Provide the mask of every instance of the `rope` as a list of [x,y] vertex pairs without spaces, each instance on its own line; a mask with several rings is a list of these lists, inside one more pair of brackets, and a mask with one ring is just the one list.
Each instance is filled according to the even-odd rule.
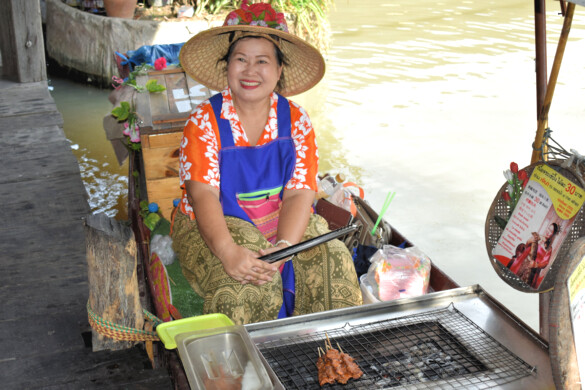
[[[133,328],[117,324],[113,322],[104,319],[93,312],[88,301],[87,306],[88,318],[90,326],[97,332],[103,336],[117,340],[126,341],[158,341],[160,340],[156,332]],[[156,325],[157,325],[163,322],[154,315],[146,310],[142,309],[145,317]]]
[[535,147],[535,143],[533,141],[532,148],[533,150],[539,152],[540,158],[541,161],[545,161],[545,155],[551,154],[550,150],[547,149],[549,153],[545,153],[545,148],[549,148],[550,147],[549,143],[549,139],[556,143],[552,138],[551,135],[552,131],[549,127],[544,130],[542,141],[540,147],[538,148]]
[[568,151],[551,137],[552,130],[547,127],[543,138],[543,142],[539,150],[543,158],[544,147],[547,146],[546,161],[551,160],[566,160],[560,165],[564,168],[569,169],[574,165],[578,177],[584,177],[580,168],[585,168],[585,156],[581,155],[577,150],[571,149]]
[[582,177],[580,166],[581,165],[585,163],[585,156],[581,155],[579,152],[574,149],[570,149],[571,154],[569,158],[564,162],[562,166],[566,168],[567,168],[571,167],[575,162],[576,171],[579,177]]

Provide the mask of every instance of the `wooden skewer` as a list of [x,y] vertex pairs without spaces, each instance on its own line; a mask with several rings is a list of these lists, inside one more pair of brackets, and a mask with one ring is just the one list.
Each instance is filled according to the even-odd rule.
[[339,352],[343,353],[343,352],[338,342],[336,342],[336,343],[338,347]]
[[330,349],[332,348],[330,340],[327,333],[325,333],[326,335],[326,341],[325,343],[326,349]]

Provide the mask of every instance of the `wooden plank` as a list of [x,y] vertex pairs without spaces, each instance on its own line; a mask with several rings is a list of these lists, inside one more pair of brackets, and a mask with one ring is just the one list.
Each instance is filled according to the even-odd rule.
[[[49,313],[53,311],[57,308],[62,308],[76,305],[86,307],[88,287],[87,273],[74,275],[68,275],[58,279],[45,278],[40,285],[38,280],[32,280],[26,284],[8,286],[0,288],[0,296],[2,296],[2,305],[0,305],[0,318],[4,320],[16,319],[37,313]],[[35,303],[28,305],[22,304],[26,302]]]
[[[0,218],[4,219],[0,227],[0,251],[2,258],[0,262],[0,334],[0,369],[3,388],[86,389],[90,388],[113,389],[125,388],[140,389],[173,389],[166,369],[154,370],[149,368],[150,362],[143,349],[135,348],[126,351],[92,353],[85,335],[91,334],[87,318],[88,282],[82,219],[89,211],[85,190],[79,172],[79,167],[61,128],[63,120],[47,91],[46,82],[20,85],[0,82],[0,152],[2,156],[3,173],[0,177]],[[22,177],[17,174],[19,164]]]
[[165,218],[170,218],[170,211],[172,208],[172,203],[174,199],[181,198],[182,194],[178,178],[164,178],[166,179],[147,180],[147,193],[149,202],[156,202],[163,211],[162,213]]
[[179,179],[178,177],[171,177],[173,178],[168,178],[151,180],[147,180],[148,196],[150,200],[155,198],[157,199],[176,198],[180,197],[182,192],[180,188]]
[[34,266],[40,262],[54,263],[53,257],[63,255],[67,262],[72,261],[75,257],[75,253],[85,261],[85,235],[83,234],[82,221],[75,221],[52,218],[48,221],[42,221],[32,226],[26,222],[30,222],[30,219],[24,219],[21,224],[13,224],[17,228],[8,228],[0,230],[3,239],[0,242],[0,253],[3,253],[6,259],[11,259],[0,266],[0,270],[8,270],[16,263],[25,266],[29,265]]
[[59,221],[68,221],[72,225],[81,224],[81,216],[89,210],[83,187],[79,177],[57,177],[46,180],[8,183],[7,185],[0,185],[0,201],[4,204],[0,211],[0,217],[3,222],[0,226],[0,233],[6,230],[20,231],[27,226],[40,226],[46,224],[53,224]]
[[[85,225],[89,288],[89,304],[94,313],[105,321],[117,324],[123,327],[134,329],[144,329],[144,317],[140,301],[136,268],[138,259],[136,242],[131,228],[125,224],[101,213],[87,216]],[[92,330],[92,351],[127,349],[138,342],[130,340],[123,341],[106,337],[96,330]]]
[[[7,147],[13,148],[16,147],[24,149],[38,145],[45,145],[51,143],[58,145],[65,143],[70,144],[65,138],[64,133],[61,127],[54,125],[52,126],[47,126],[31,127],[23,129],[17,132],[4,131],[0,131],[0,148]],[[54,147],[52,146],[47,149],[51,149]]]
[[[161,114],[165,114],[169,112],[169,106],[167,93],[149,93],[150,97],[150,105],[151,115],[153,118]],[[166,83],[164,75],[157,76],[150,76],[150,80],[157,80],[158,83],[166,88]],[[147,91],[143,93],[148,93]]]
[[212,91],[208,88],[194,81],[190,76],[186,75],[187,85],[189,90],[189,94],[191,101],[192,108],[194,108],[199,104],[204,101],[208,99],[212,96]]
[[149,141],[149,147],[152,148],[178,147],[179,148],[183,133],[182,130],[173,132],[161,134],[153,134],[148,136]]
[[[154,370],[148,367],[148,362],[145,352],[137,347],[122,351],[103,351],[92,353],[90,348],[80,347],[74,350],[53,352],[33,349],[36,353],[28,356],[24,359],[10,359],[0,363],[0,370],[3,374],[2,387],[9,389],[90,389],[126,389],[145,390],[149,389],[172,390],[173,386],[166,370],[161,368]],[[62,375],[66,371],[70,375]]]
[[166,68],[161,70],[152,70],[147,73],[150,75],[164,75],[176,73],[184,73],[183,69],[180,67],[170,67],[170,66]]
[[[56,105],[53,100],[48,90],[48,86],[46,82],[37,82],[39,83],[21,84],[14,84],[3,90],[0,96],[0,116],[7,116],[27,114],[38,112],[44,112],[57,111]],[[43,122],[37,123],[42,126]]]
[[[36,353],[34,351],[66,352],[79,349],[83,342],[81,334],[90,330],[89,325],[83,323],[86,319],[85,304],[81,304],[58,307],[53,307],[36,312],[32,310],[25,315],[22,310],[18,310],[10,317],[0,322],[0,337],[3,341],[3,347],[0,353],[0,361],[7,359],[24,359]],[[50,318],[50,325],[46,332],[38,332],[38,324],[48,322]],[[34,350],[22,347],[35,345]]]
[[[61,246],[53,248],[55,254],[50,254],[46,251],[39,251],[31,253],[21,254],[18,256],[11,255],[9,264],[0,264],[0,288],[11,288],[16,286],[29,285],[42,285],[47,278],[54,280],[59,280],[66,281],[70,275],[86,275],[87,271],[87,266],[84,258],[80,254],[84,245],[74,246]],[[61,257],[67,258],[69,261],[63,264]],[[81,240],[80,244],[84,244]]]
[[0,131],[13,131],[40,126],[38,125],[47,126],[53,125],[62,126],[63,124],[63,119],[61,115],[57,110],[52,112],[37,112],[30,114],[24,115],[0,116]]
[[191,110],[189,94],[185,77],[185,73],[173,73],[165,76],[168,94],[169,104],[169,113],[173,113],[178,114],[185,113],[184,117],[188,117],[188,114]]
[[182,194],[183,193],[179,192],[178,191],[177,196],[173,196],[165,198],[159,198],[156,203],[159,204],[159,208],[161,213],[163,217],[170,221],[173,208],[173,201],[176,199],[180,199]]
[[3,71],[5,77],[22,82],[35,82],[47,79],[44,52],[44,43],[42,29],[42,21],[39,0],[22,1],[18,0],[3,0],[0,15],[0,49],[2,53]]
[[[141,133],[147,133],[153,129],[151,108],[150,110],[151,103],[150,99],[151,93],[137,93],[135,97],[135,108],[138,115],[141,121],[140,125]],[[145,87],[148,77],[147,75],[140,75],[136,77],[137,85]]]
[[190,113],[188,112],[177,112],[173,113],[161,114],[153,117],[153,126],[158,130],[162,130],[162,124],[169,124],[171,125],[175,124],[176,131],[182,131],[187,120],[188,120]]
[[7,183],[20,181],[24,181],[41,177],[52,177],[68,175],[79,175],[79,169],[75,156],[71,153],[63,153],[55,154],[52,150],[67,150],[70,146],[69,142],[62,140],[63,141],[49,142],[44,145],[32,145],[27,148],[16,149],[16,148],[0,144],[0,155],[12,154],[13,158],[3,163],[0,179],[0,183]]
[[150,148],[150,143],[149,138],[150,136],[141,131],[140,137],[142,149],[145,149]]
[[179,145],[173,147],[157,148],[143,149],[143,156],[145,172],[145,177],[147,180],[167,178],[168,177],[179,177]]

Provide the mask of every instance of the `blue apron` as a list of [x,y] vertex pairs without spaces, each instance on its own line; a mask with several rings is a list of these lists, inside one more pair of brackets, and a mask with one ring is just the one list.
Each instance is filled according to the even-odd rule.
[[[287,99],[278,94],[277,112],[278,138],[261,146],[235,147],[232,131],[229,120],[221,118],[222,96],[220,92],[209,99],[218,125],[221,144],[219,152],[220,192],[220,201],[225,215],[239,218],[256,225],[269,241],[274,242],[284,187],[292,177],[296,162],[296,151],[291,135],[290,105]],[[283,304],[277,318],[291,317],[294,308],[295,280],[292,262],[286,262],[281,270],[281,275],[283,286]]]

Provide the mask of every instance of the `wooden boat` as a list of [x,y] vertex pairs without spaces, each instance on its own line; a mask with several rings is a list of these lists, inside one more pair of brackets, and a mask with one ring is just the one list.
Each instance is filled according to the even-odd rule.
[[[148,243],[150,232],[144,225],[140,213],[140,200],[137,196],[137,189],[149,200],[160,204],[163,217],[170,218],[172,207],[172,200],[180,196],[178,181],[178,150],[183,125],[188,115],[177,108],[177,95],[193,106],[211,93],[196,85],[179,69],[171,69],[161,72],[152,72],[139,81],[143,86],[148,78],[154,78],[167,87],[167,93],[159,96],[145,94],[139,95],[138,108],[143,121],[141,129],[142,153],[131,157],[129,180],[129,213],[141,255],[139,267],[144,295],[145,306],[159,315],[153,302],[157,296],[157,291],[152,282]],[[567,318],[562,318],[563,325],[555,327],[548,317],[550,308],[558,322],[560,317],[567,317],[568,308],[558,301],[566,296],[566,289],[556,296],[541,294],[541,328],[546,330],[543,338],[528,331],[519,334],[529,334],[537,344],[536,353],[546,353],[546,362],[551,365],[555,383],[558,387],[565,387],[567,377],[575,378],[575,353],[571,353],[571,348],[561,349],[560,345],[571,344],[572,333]],[[555,82],[567,37],[568,29],[564,28],[551,77],[551,82],[547,87],[546,72],[546,62],[542,56],[544,24],[541,3],[535,1],[537,22],[537,70],[539,117],[535,146],[539,147],[543,141],[543,132]],[[163,349],[160,345],[154,350],[153,361],[155,365],[166,364],[173,378],[176,388],[188,388],[185,372],[176,352]],[[449,291],[460,291],[456,283],[433,263],[430,278],[430,289],[441,297],[450,296]],[[489,299],[489,306],[497,309],[496,324],[498,328],[508,326],[510,321],[518,325],[521,321],[495,300]],[[385,221],[385,225],[392,231],[392,236],[386,243],[396,245],[404,243],[409,247],[414,244]],[[264,339],[270,330],[262,324],[254,324],[247,328],[252,333],[260,333]],[[389,305],[373,310],[388,313],[407,309]],[[336,314],[322,313],[318,321],[333,321]],[[555,357],[554,362],[548,360],[548,334],[551,330],[551,353]],[[540,375],[544,375],[543,385],[548,386],[547,368],[539,367]],[[567,11],[569,28],[575,3],[570,3]],[[364,208],[371,218],[375,218],[377,214],[365,203]],[[292,327],[299,326],[300,319],[292,319],[285,324]],[[371,315],[367,308],[358,310],[360,315]],[[333,225],[335,214],[327,220]],[[485,292],[478,290],[480,295],[486,297]],[[173,94],[174,89],[182,92]],[[134,175],[134,170],[140,174]]]
[[[157,310],[157,305],[153,304],[160,292],[153,282],[149,245],[150,231],[145,225],[142,216],[140,202],[145,200],[157,203],[164,218],[170,221],[173,208],[173,200],[181,197],[178,175],[179,170],[178,154],[183,128],[192,107],[210,96],[210,91],[195,82],[178,67],[161,71],[152,71],[146,75],[137,77],[137,85],[145,85],[148,80],[155,79],[160,84],[166,86],[166,91],[160,94],[138,93],[136,99],[136,111],[141,121],[141,152],[130,155],[129,174],[129,216],[138,246],[140,259],[138,272],[145,307],[161,318],[165,315]],[[175,381],[177,388],[187,388],[185,374],[176,352],[159,348],[153,352],[154,364],[158,366],[164,362],[169,368]],[[321,200],[316,210],[326,218],[332,230],[352,221],[351,214],[327,201]],[[414,244],[386,221],[382,220],[378,245],[387,244],[397,246],[410,247]],[[432,262],[430,275],[429,290],[434,292],[447,290],[460,287],[436,265]],[[376,221],[378,214],[364,200],[356,199],[359,212],[365,220]],[[356,244],[356,239],[365,243],[367,234],[357,234],[354,240],[345,240],[346,244],[351,250]]]

